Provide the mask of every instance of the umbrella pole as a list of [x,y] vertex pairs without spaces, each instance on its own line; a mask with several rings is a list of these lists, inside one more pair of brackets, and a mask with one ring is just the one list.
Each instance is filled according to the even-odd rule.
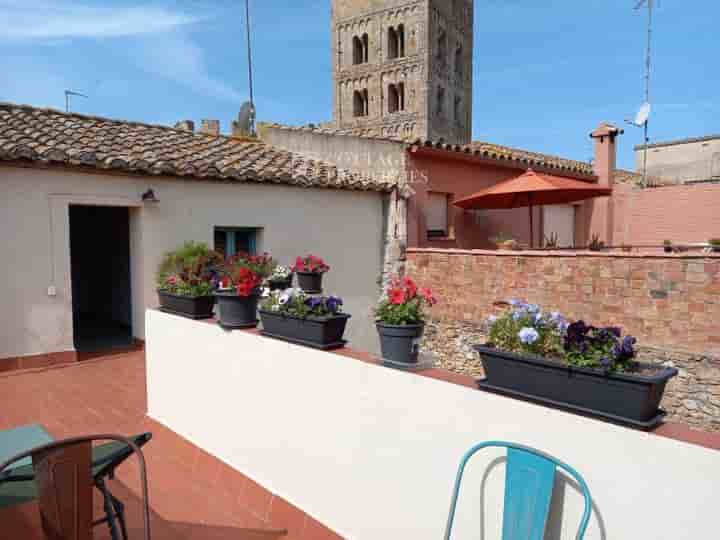
[[531,195],[528,195],[529,210],[530,230],[530,248],[532,249],[534,244],[533,217],[533,208],[531,199]]

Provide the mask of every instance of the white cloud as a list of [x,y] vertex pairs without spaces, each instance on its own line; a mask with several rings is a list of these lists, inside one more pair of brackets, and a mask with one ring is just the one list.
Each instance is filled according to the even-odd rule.
[[73,38],[115,38],[167,32],[200,21],[201,17],[169,10],[162,7],[146,6],[124,7],[91,7],[58,2],[53,3],[12,0],[0,0],[0,39],[11,40],[39,40]]
[[239,104],[247,97],[228,84],[214,78],[210,75],[203,50],[188,38],[179,33],[176,32],[142,40],[141,46],[137,50],[133,57],[140,67],[147,72],[156,75],[172,80],[196,92],[214,97],[226,101],[231,101]]

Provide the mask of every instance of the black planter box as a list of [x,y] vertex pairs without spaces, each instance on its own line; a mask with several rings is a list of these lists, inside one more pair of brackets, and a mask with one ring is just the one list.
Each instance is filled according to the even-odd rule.
[[195,297],[176,295],[165,291],[157,290],[158,294],[161,311],[197,320],[204,319],[208,319],[213,317],[213,308],[215,301],[214,296],[205,296]]
[[304,319],[296,317],[260,310],[260,316],[262,323],[262,334],[289,342],[326,350],[344,347],[346,343],[343,337],[347,322],[351,315],[346,314],[339,314],[328,318],[310,317]]
[[258,294],[256,294],[246,297],[239,296],[233,292],[225,292],[217,291],[216,294],[218,306],[218,324],[225,329],[237,329],[254,328],[258,324],[257,315]]
[[510,353],[485,346],[475,346],[482,360],[486,378],[477,382],[479,387],[537,401],[647,429],[659,424],[665,414],[659,407],[667,381],[679,372],[674,368],[660,367],[651,375],[619,373],[605,373],[600,370],[572,366],[540,357]]
[[322,293],[322,283],[323,275],[322,273],[302,272],[297,272],[298,287],[307,293],[314,294]]

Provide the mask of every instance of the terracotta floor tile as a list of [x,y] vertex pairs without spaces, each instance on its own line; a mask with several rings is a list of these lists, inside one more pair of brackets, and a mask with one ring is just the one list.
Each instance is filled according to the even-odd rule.
[[[272,540],[286,537],[284,527],[271,527],[268,522],[273,495],[261,486],[146,416],[146,396],[144,352],[121,353],[62,366],[54,366],[37,370],[0,373],[0,399],[4,404],[0,411],[0,430],[33,423],[41,424],[56,438],[103,432],[132,435],[150,431],[154,438],[143,448],[147,464],[154,540]],[[119,468],[116,480],[110,482],[112,492],[126,504],[130,538],[140,538],[142,520],[138,466],[132,458]],[[34,503],[0,510],[0,538],[42,540],[37,507]],[[304,528],[305,514],[278,498],[273,515],[276,522],[290,524],[297,539]],[[94,538],[104,539],[110,538],[106,526],[94,530]],[[96,499],[96,518],[102,508]]]
[[304,512],[282,498],[275,495],[271,500],[268,521],[271,527],[288,529],[287,540],[303,540],[307,516]]

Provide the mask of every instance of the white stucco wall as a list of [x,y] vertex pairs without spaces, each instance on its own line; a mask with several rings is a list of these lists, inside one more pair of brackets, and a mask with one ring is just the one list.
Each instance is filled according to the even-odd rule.
[[[3,303],[0,328],[0,358],[73,350],[69,239],[69,204],[117,205],[130,207],[132,294],[134,336],[144,338],[144,309],[157,305],[154,274],[162,254],[187,240],[205,241],[212,246],[214,226],[258,227],[263,229],[259,249],[268,251],[282,263],[288,264],[298,255],[310,252],[323,257],[332,268],[325,278],[326,292],[342,296],[346,302],[346,311],[352,314],[347,336],[360,348],[377,347],[370,314],[378,295],[377,281],[382,267],[382,195],[378,193],[324,189],[305,189],[279,185],[227,184],[169,179],[88,174],[69,170],[48,170],[2,166],[0,170],[0,243],[3,247],[2,274],[0,293]],[[141,194],[151,186],[160,200],[158,205],[143,206],[139,201]],[[49,297],[47,291],[49,285],[56,285],[57,296]]]
[[[717,487],[720,483],[720,452],[495,395],[241,332],[226,333],[217,328],[152,311],[147,318],[147,378],[149,415],[289,501],[349,539],[397,539],[436,540],[442,537],[457,465],[464,452],[477,442],[500,439],[525,444],[542,450],[574,466],[586,479],[595,504],[586,540],[652,539],[663,540],[717,537]],[[467,469],[453,539],[500,538],[503,468],[500,451],[489,451]],[[572,485],[561,481],[556,487],[546,539],[573,539],[582,508],[580,495]],[[483,474],[488,471],[483,490]]]

